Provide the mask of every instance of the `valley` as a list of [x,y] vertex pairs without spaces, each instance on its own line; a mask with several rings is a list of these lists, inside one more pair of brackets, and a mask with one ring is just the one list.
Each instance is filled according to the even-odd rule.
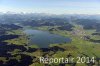
[[[0,15],[0,66],[22,66],[99,66],[100,64],[100,29],[99,31],[100,24],[100,20],[96,18],[97,19],[92,19],[88,18],[89,16],[84,18],[79,18],[79,16],[76,17],[73,17],[73,15],[69,16],[69,15],[64,16],[62,15],[52,15],[52,16],[40,14],[36,15],[37,14],[3,14],[5,15]],[[63,58],[75,57],[88,57],[92,58],[93,57],[95,58],[95,62],[85,63],[77,63],[75,59],[74,63],[56,63],[48,64],[40,63],[39,61],[39,57],[45,57],[54,58],[54,57],[58,58],[65,57]],[[80,16],[84,16],[82,15],[81,15]],[[91,17],[91,14],[90,16]]]

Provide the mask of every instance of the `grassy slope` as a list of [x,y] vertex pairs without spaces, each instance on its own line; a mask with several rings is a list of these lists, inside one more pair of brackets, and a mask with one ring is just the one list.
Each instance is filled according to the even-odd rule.
[[[53,46],[58,46],[62,48],[67,49],[63,52],[59,51],[55,54],[52,56],[57,58],[58,56],[58,58],[62,57],[66,57],[66,54],[67,56],[70,52],[71,53],[73,57],[83,56],[87,56],[86,55],[90,57],[95,57],[96,59],[96,57],[100,58],[100,44],[96,44],[92,42],[88,41],[82,39],[80,35],[79,36],[73,35],[72,36],[71,32],[58,30],[59,31],[52,31],[52,33],[58,34],[63,36],[70,37],[72,40],[72,42],[70,43],[54,44],[49,45],[52,47]],[[91,35],[95,30],[84,30],[86,34],[87,35]],[[77,66],[86,66],[86,64],[77,64]],[[73,29],[80,29],[80,27],[78,26],[75,28]],[[43,29],[41,30],[46,30],[46,28],[44,29],[44,27],[40,29]],[[83,34],[82,36],[84,36]],[[41,64],[40,66],[42,66]],[[67,64],[66,66],[68,66]]]
[[[72,42],[70,43],[54,44],[49,45],[52,47],[53,46],[58,46],[65,49],[65,51],[64,52],[60,51],[58,51],[53,55],[49,57],[57,57],[55,58],[59,57],[58,58],[62,57],[66,57],[66,54],[67,56],[70,52],[71,53],[73,57],[81,56],[85,56],[82,54],[88,55],[86,56],[93,57],[94,55],[94,58],[96,54],[97,57],[100,57],[100,44],[95,44],[91,42],[84,40],[80,38],[81,36],[72,35],[72,33],[68,31],[63,31],[60,30],[56,31],[52,31],[52,33],[57,34],[64,36],[69,37],[72,39]],[[25,34],[21,33],[23,32],[19,30],[16,30],[12,32],[8,32],[8,34],[13,34],[22,35],[21,37],[14,39],[5,41],[11,44],[12,43],[16,44],[17,45],[21,45],[25,46],[23,45],[28,44],[28,42],[27,38],[28,38]],[[36,56],[38,58],[44,54],[44,51],[43,53],[40,49],[39,51],[28,53],[30,52],[22,52],[33,57],[34,56]],[[29,66],[44,66],[44,64],[40,64],[37,62],[35,63],[34,63],[31,65]],[[48,30],[48,27],[42,27],[40,28],[37,29],[44,30]],[[12,53],[13,54],[15,54],[19,52],[20,50],[15,49]],[[87,32],[85,33],[89,35],[93,32],[95,31],[86,31]],[[77,66],[86,66],[86,64],[77,64]],[[36,48],[38,46],[29,46],[32,48]],[[74,28],[77,29],[81,29],[78,27]],[[51,52],[49,53],[48,54],[52,53],[51,54],[54,52]],[[66,66],[71,66],[67,64]],[[2,58],[0,59],[4,59],[6,58]],[[53,65],[57,65],[59,64],[55,64]]]

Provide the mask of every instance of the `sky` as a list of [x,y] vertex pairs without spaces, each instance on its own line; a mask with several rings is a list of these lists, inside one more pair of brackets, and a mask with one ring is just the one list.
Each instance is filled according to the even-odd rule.
[[7,11],[11,12],[15,12],[18,13],[22,12],[27,13],[32,13],[30,12],[35,13],[44,13],[59,14],[100,14],[100,0],[0,0],[0,12],[9,12]]

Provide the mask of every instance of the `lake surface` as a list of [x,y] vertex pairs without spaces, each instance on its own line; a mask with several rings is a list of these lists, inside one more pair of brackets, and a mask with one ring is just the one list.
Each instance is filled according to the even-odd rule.
[[23,31],[28,35],[30,35],[29,39],[30,37],[30,44],[35,44],[41,48],[45,48],[49,47],[50,43],[51,44],[59,43],[58,44],[60,43],[71,42],[71,39],[67,37],[59,36],[61,35],[52,34],[46,31],[37,30],[27,29]]

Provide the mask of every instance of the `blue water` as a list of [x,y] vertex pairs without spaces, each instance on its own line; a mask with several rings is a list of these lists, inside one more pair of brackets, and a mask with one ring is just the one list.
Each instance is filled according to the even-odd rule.
[[59,36],[61,35],[52,34],[46,31],[37,30],[27,29],[24,31],[27,35],[30,35],[29,39],[30,37],[30,44],[35,44],[41,48],[45,48],[49,47],[50,44],[56,44],[54,43],[58,44],[67,42],[71,42],[71,39],[67,37]]

